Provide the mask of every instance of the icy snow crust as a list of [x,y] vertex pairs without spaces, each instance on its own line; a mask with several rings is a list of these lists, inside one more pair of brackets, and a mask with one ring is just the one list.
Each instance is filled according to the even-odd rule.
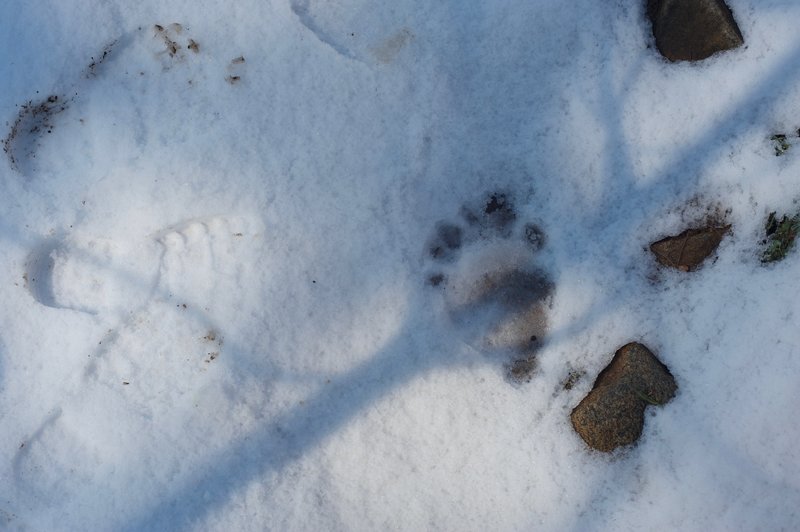
[[[768,212],[797,210],[799,153],[775,158],[767,137],[800,126],[800,4],[782,1],[729,0],[748,46],[695,65],[665,63],[654,49],[642,2],[319,1],[159,2],[5,0],[0,9],[2,113],[10,130],[24,104],[56,95],[65,108],[46,119],[53,132],[24,132],[11,144],[18,162],[0,165],[0,528],[14,530],[702,530],[795,529],[800,521],[798,277],[798,254],[768,268],[760,265],[758,241]],[[501,188],[513,196],[519,220],[537,222],[547,235],[547,246],[527,260],[547,272],[555,287],[537,372],[528,384],[511,385],[499,360],[482,352],[449,317],[447,291],[425,282],[439,267],[427,254],[426,243],[440,220],[460,223],[459,209]],[[569,414],[620,345],[642,340],[670,367],[680,387],[676,399],[648,416],[640,444],[610,456],[590,452],[570,426]],[[646,244],[681,230],[715,208],[728,209],[734,235],[725,239],[714,262],[691,274],[657,270]],[[482,249],[518,249],[493,237],[471,243],[450,268],[467,272]],[[153,25],[160,24],[181,49],[172,58]],[[562,388],[570,369],[588,373],[569,391]]]

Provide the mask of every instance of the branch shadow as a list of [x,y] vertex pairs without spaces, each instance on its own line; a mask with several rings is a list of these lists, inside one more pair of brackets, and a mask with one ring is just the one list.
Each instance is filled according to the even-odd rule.
[[[0,394],[4,390],[6,386],[5,379],[5,369],[6,357],[7,349],[3,339],[2,335],[0,335]],[[0,407],[0,419],[4,418],[6,414],[5,409],[6,411],[5,404]]]
[[[359,366],[326,384],[306,402],[269,421],[258,430],[210,458],[204,467],[191,474],[159,502],[131,520],[117,525],[120,530],[172,530],[189,528],[220,508],[246,484],[269,473],[277,473],[320,446],[366,411],[366,407],[425,373],[450,368],[467,362],[454,357],[447,349],[420,352],[434,345],[419,340],[419,330],[426,327],[425,318],[431,314],[424,292],[416,294],[409,307],[407,320],[391,341]],[[732,136],[748,127],[758,113],[766,94],[774,97],[775,87],[788,86],[800,78],[800,45],[785,59],[720,121],[720,126],[710,130],[691,146],[676,154],[673,161],[652,179],[652,184],[645,187],[636,186],[632,168],[630,144],[625,141],[623,125],[619,119],[624,103],[612,89],[610,69],[604,69],[602,114],[610,137],[619,141],[610,144],[607,171],[629,192],[617,206],[633,216],[610,216],[602,208],[588,218],[599,230],[631,236],[653,209],[661,205],[663,198],[696,184],[696,177],[702,168],[721,151],[720,138]],[[611,307],[608,299],[600,299],[585,312],[583,317],[559,330],[550,331],[549,338],[566,338],[589,327]],[[491,125],[485,134],[477,134],[472,145],[483,146],[476,157],[481,157],[499,142],[514,138],[516,130],[498,136],[496,122],[503,121],[485,110],[483,119]],[[466,52],[456,70],[477,59],[469,54],[468,33],[461,33],[463,47]],[[480,72],[473,73],[471,78],[451,80],[455,83],[463,81],[473,85],[480,81]],[[692,176],[682,176],[676,172],[689,165],[698,169]],[[614,199],[604,196],[602,204],[612,203]],[[468,101],[461,110],[466,114],[469,110]],[[206,319],[198,309],[196,319]],[[632,69],[629,76],[634,80],[636,72]],[[481,120],[475,120],[472,125],[482,125]],[[242,346],[230,346],[235,351]]]
[[[205,518],[226,505],[242,488],[266,475],[279,473],[317,448],[368,411],[368,406],[419,377],[438,370],[451,369],[463,364],[476,364],[475,359],[462,358],[455,346],[426,342],[420,332],[430,328],[430,293],[422,290],[412,292],[405,323],[389,343],[356,368],[324,385],[309,400],[268,421],[256,431],[208,459],[204,465],[180,481],[179,485],[131,520],[118,523],[117,528],[128,531],[189,529],[202,523]],[[501,166],[506,153],[492,154],[494,147],[510,145],[526,132],[526,121],[521,111],[528,103],[526,88],[518,85],[512,64],[482,64],[474,37],[476,33],[485,38],[493,28],[483,26],[484,9],[478,1],[465,5],[454,2],[442,9],[447,12],[454,29],[452,44],[440,58],[446,81],[453,95],[454,116],[442,118],[442,128],[455,134],[439,150],[454,175],[485,159]],[[526,41],[525,64],[538,64],[533,43]],[[492,76],[502,80],[488,94],[484,89],[487,68]],[[499,113],[485,104],[492,98],[502,99],[505,103]],[[476,362],[496,365],[498,371],[503,371],[499,364],[487,359]]]
[[[224,505],[242,486],[269,473],[277,473],[322,444],[348,424],[357,419],[367,406],[426,372],[451,367],[460,362],[449,358],[446,353],[409,353],[408,342],[424,324],[414,318],[426,315],[425,302],[417,300],[409,309],[409,319],[391,342],[365,362],[345,375],[334,379],[302,406],[297,406],[269,422],[256,432],[210,459],[205,468],[193,474],[155,506],[133,520],[119,525],[124,530],[183,529],[202,522],[203,518]],[[772,71],[770,76],[762,80],[723,117],[716,128],[710,129],[692,145],[677,153],[671,162],[645,186],[638,186],[635,181],[630,144],[626,141],[620,115],[624,102],[612,89],[612,76],[608,67],[604,70],[602,107],[598,111],[604,119],[609,137],[617,140],[610,143],[606,170],[616,181],[611,189],[625,189],[627,193],[619,202],[605,194],[602,204],[616,204],[618,212],[632,213],[632,216],[609,216],[607,210],[599,209],[587,218],[599,231],[632,236],[653,209],[662,205],[663,199],[695,185],[702,168],[722,150],[721,138],[728,138],[746,129],[762,108],[765,95],[775,96],[775,87],[786,86],[800,78],[800,45]],[[582,317],[561,329],[550,332],[549,338],[564,339],[590,327],[615,306],[606,298],[602,298],[589,307]],[[480,73],[476,71],[466,33],[461,33],[463,55],[455,68],[468,73],[451,80],[454,84],[464,83],[471,88],[480,81]],[[485,156],[485,148],[516,135],[516,131],[498,136],[490,126],[472,145],[483,146],[472,159]],[[484,120],[494,125],[498,117],[487,111],[484,115],[472,118],[468,124],[473,135]],[[454,8],[454,21],[475,15],[474,10]],[[633,83],[637,74],[636,66],[629,71],[627,83]],[[686,167],[696,168],[697,172],[684,176],[679,173]],[[461,105],[463,114],[468,114],[470,99]],[[463,27],[475,29],[473,20]]]
[[366,407],[423,374],[459,364],[459,359],[450,355],[448,349],[437,350],[413,340],[426,325],[421,317],[427,314],[423,301],[417,300],[409,309],[409,320],[381,350],[344,375],[332,378],[312,397],[266,423],[261,428],[209,459],[205,466],[182,481],[180,486],[143,514],[130,521],[119,523],[118,529],[129,531],[190,529],[221,508],[244,486],[271,473],[277,473],[320,446],[345,427],[370,410]]
[[[676,152],[660,171],[649,177],[649,185],[638,184],[632,158],[635,148],[626,138],[626,132],[621,119],[625,103],[621,98],[625,91],[614,92],[610,65],[604,66],[600,89],[602,96],[595,113],[602,118],[609,140],[605,172],[617,183],[610,182],[600,204],[604,207],[588,215],[585,223],[600,233],[601,237],[588,243],[614,250],[614,235],[626,235],[632,239],[641,239],[641,230],[654,213],[663,212],[665,197],[684,201],[697,189],[706,167],[730,147],[726,140],[734,139],[758,123],[757,116],[768,111],[772,103],[780,99],[782,90],[788,90],[800,80],[800,40],[789,49],[781,61],[764,77],[752,83],[752,88],[721,116],[714,127],[709,127],[695,142]],[[614,523],[610,510],[630,504],[629,491],[635,489],[637,464],[643,459],[639,449],[631,449],[618,457],[626,463],[611,465],[586,502],[601,500],[600,516]],[[627,289],[621,296],[619,292],[596,299],[576,320],[548,333],[548,342],[558,343],[592,327],[604,316],[634,299],[636,295]],[[558,528],[569,530],[586,530],[598,527],[595,507],[560,524]],[[622,87],[629,86],[636,82],[640,62],[626,73]],[[621,487],[608,496],[600,490],[606,485],[630,486],[629,490]],[[597,247],[578,252],[578,260],[584,260],[597,251]],[[627,259],[619,256],[620,266],[627,267]],[[634,274],[642,274],[643,268],[633,267]],[[616,191],[625,191],[622,195],[613,195]],[[650,242],[642,241],[643,250]]]
[[[604,69],[602,106],[595,112],[604,117],[608,136],[618,141],[609,144],[607,169],[620,184],[607,187],[612,190],[625,190],[625,195],[614,197],[606,194],[602,203],[610,208],[597,209],[584,223],[600,234],[600,238],[592,239],[596,247],[578,252],[577,260],[587,260],[588,255],[597,253],[596,245],[613,250],[613,235],[630,235],[630,239],[641,239],[639,231],[650,217],[664,208],[664,198],[685,198],[688,191],[696,190],[704,168],[728,146],[719,140],[733,138],[750,128],[759,114],[765,112],[771,101],[780,98],[780,87],[790,87],[800,79],[800,41],[773,70],[770,75],[762,79],[721,118],[717,127],[709,128],[698,140],[682,150],[658,173],[652,177],[650,185],[641,186],[636,183],[631,156],[633,150],[625,138],[625,131],[619,117],[625,103],[613,92],[609,66]],[[549,331],[549,339],[566,338],[591,326],[599,318],[615,308],[604,297],[593,303],[578,319],[560,329]],[[636,69],[630,69],[625,84],[632,83],[636,80]],[[682,174],[686,167],[696,170]],[[643,249],[650,242],[642,242]],[[634,272],[641,272],[642,268],[635,268]],[[617,297],[619,303],[625,300]]]

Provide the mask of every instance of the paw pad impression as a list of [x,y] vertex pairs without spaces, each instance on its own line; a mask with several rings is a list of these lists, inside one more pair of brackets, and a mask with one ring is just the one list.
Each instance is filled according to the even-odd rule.
[[528,380],[535,367],[535,354],[541,346],[547,330],[547,312],[554,286],[547,273],[534,263],[535,254],[545,243],[545,235],[534,223],[520,224],[510,197],[503,193],[491,193],[478,205],[466,205],[461,210],[462,222],[443,221],[438,224],[427,246],[428,256],[438,263],[440,270],[428,277],[428,283],[442,289],[449,319],[466,342],[484,354],[505,359],[510,379],[517,381]]

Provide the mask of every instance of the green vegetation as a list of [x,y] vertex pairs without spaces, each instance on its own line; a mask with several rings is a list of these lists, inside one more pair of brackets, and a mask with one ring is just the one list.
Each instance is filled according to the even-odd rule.
[[586,372],[583,370],[570,370],[568,375],[564,382],[562,383],[565,390],[570,390],[585,376]]
[[660,406],[662,403],[653,398],[641,391],[637,391],[636,394],[637,392],[638,397],[647,403],[651,405],[658,406]]
[[780,156],[786,153],[789,149],[791,145],[790,145],[786,134],[775,134],[770,137],[770,139],[773,143],[774,150],[776,156]]
[[775,212],[771,212],[769,216],[765,227],[767,238],[765,242],[767,245],[762,257],[762,262],[766,263],[779,261],[783,259],[791,249],[800,229],[800,213],[790,217],[784,214],[779,222]]

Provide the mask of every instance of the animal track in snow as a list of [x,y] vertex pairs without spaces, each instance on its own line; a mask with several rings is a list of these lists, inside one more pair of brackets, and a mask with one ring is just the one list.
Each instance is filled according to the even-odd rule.
[[375,10],[355,9],[346,3],[314,0],[290,0],[291,11],[296,16],[299,23],[314,36],[317,41],[342,57],[353,60],[365,65],[376,65],[387,66],[394,62],[400,55],[417,38],[412,27],[398,26],[392,31],[387,32],[379,30],[383,25],[382,14]]
[[534,223],[521,223],[509,195],[501,192],[488,194],[482,204],[462,207],[460,222],[444,221],[439,223],[428,243],[427,254],[439,267],[428,278],[428,283],[442,291],[448,317],[464,340],[482,353],[504,359],[510,378],[515,381],[528,381],[535,367],[535,355],[545,339],[547,327],[547,312],[554,286],[547,273],[535,264],[535,254],[545,243],[544,233]]
[[124,243],[102,238],[88,238],[78,234],[65,237],[55,237],[45,240],[29,255],[24,276],[26,286],[36,301],[50,307],[76,310],[93,314],[115,311],[120,312],[141,306],[153,293],[159,255],[157,244],[145,240],[137,243]]
[[184,35],[184,27],[178,23],[171,23],[165,27],[160,24],[154,24],[153,28],[154,34],[154,38],[162,44],[156,46],[157,49],[156,56],[163,58],[162,64],[166,70],[171,64],[171,60],[183,60],[185,57],[185,50],[189,50],[195,54],[199,53],[200,49],[199,43],[194,39]]
[[186,221],[172,226],[153,235],[163,250],[159,276],[159,286],[163,293],[183,301],[191,301],[204,306],[235,303],[239,296],[237,288],[246,287],[247,279],[256,267],[251,261],[240,258],[241,254],[249,251],[254,236],[262,235],[263,229],[258,221],[243,217],[215,216]]
[[225,337],[228,331],[236,332],[236,323],[224,320],[241,320],[240,307],[249,301],[247,292],[259,270],[252,258],[252,240],[262,235],[262,226],[257,220],[236,216],[214,216],[183,221],[150,235],[150,239],[160,250],[153,269],[153,288],[146,302],[131,312],[119,326],[109,332],[97,346],[85,376],[108,386],[123,384],[136,392],[145,405],[159,397],[177,399],[195,388],[195,376],[214,366],[219,358],[225,358]]
[[243,55],[241,55],[231,60],[228,66],[229,75],[225,78],[228,83],[234,85],[240,82],[242,78],[242,75],[246,61]]
[[291,0],[291,9],[302,25],[306,28],[321,42],[328,46],[342,56],[350,59],[359,60],[348,47],[343,46],[338,40],[333,38],[317,21],[311,12],[309,0]]
[[158,296],[188,300],[205,301],[213,296],[210,291],[223,298],[232,287],[212,290],[212,286],[224,284],[228,274],[233,274],[236,281],[242,265],[227,259],[236,256],[247,235],[260,230],[244,218],[210,217],[177,224],[148,237],[123,242],[106,238],[94,238],[79,234],[45,239],[29,254],[23,277],[27,288],[36,301],[50,307],[76,310],[94,314],[135,310],[152,298]]
[[[73,236],[49,239],[32,253],[26,276],[38,275],[36,282],[28,285],[37,300],[52,307],[78,309],[99,314],[120,312],[115,325],[87,349],[88,366],[71,389],[33,433],[22,438],[23,443],[13,462],[18,487],[33,500],[66,500],[79,495],[81,487],[105,485],[109,471],[96,470],[95,463],[104,462],[114,471],[114,478],[136,477],[137,471],[129,471],[130,453],[157,453],[159,443],[180,441],[188,423],[213,432],[216,423],[230,423],[232,435],[237,425],[254,417],[248,402],[237,419],[219,411],[217,403],[225,401],[226,387],[232,386],[230,372],[217,370],[236,358],[236,347],[227,340],[228,333],[237,334],[236,324],[248,318],[239,308],[260,299],[249,290],[264,264],[254,260],[253,244],[264,233],[260,220],[235,216],[215,216],[185,221],[141,238],[138,245],[124,245],[110,240]],[[253,380],[247,395],[256,399],[268,392],[264,382]],[[157,442],[142,442],[137,435],[154,430],[160,435]],[[69,471],[78,482],[65,482],[62,471]]]

